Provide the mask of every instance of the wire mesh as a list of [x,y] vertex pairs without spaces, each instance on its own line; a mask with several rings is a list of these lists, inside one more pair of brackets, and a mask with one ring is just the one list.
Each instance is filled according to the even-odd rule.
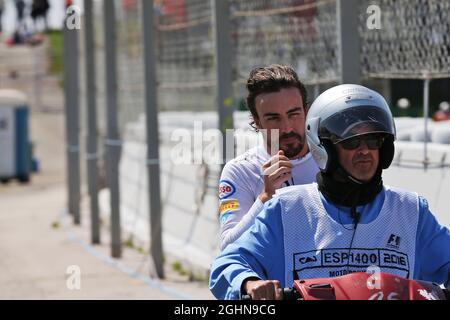
[[367,14],[360,14],[361,60],[362,73],[367,77],[420,79],[425,78],[441,78],[450,77],[450,2],[434,0],[383,0],[373,1],[363,0],[361,4],[361,12],[364,13],[369,5],[377,5],[380,10],[380,29],[370,29],[366,27],[367,19]]
[[142,1],[132,0],[115,0],[116,8],[117,60],[118,90],[119,123],[122,133],[128,122],[137,121],[139,117],[144,111],[145,102],[144,99],[145,94],[144,89],[144,68],[141,11],[140,5]]
[[157,55],[157,66],[159,106],[160,110],[212,110],[214,106],[214,66],[213,43],[211,28],[211,8],[210,1],[202,0],[155,0]]
[[235,57],[236,80],[243,81],[248,75],[250,70],[255,66],[276,63],[288,64],[294,67],[303,81],[308,84],[332,82],[338,80],[336,28],[336,4],[334,0],[324,0],[320,1],[310,0],[284,0],[280,1],[266,0],[230,0],[230,17],[232,25],[231,35],[235,50]]

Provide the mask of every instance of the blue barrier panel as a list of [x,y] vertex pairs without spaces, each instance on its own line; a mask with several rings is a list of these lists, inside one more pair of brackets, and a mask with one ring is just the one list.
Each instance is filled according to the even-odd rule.
[[30,148],[28,128],[28,109],[26,106],[22,106],[15,109],[16,129],[16,176],[21,182],[25,182],[29,181],[29,177],[31,168],[31,161]]
[[14,109],[10,107],[6,107],[0,103],[0,179],[6,181],[16,176],[15,141],[15,114]]

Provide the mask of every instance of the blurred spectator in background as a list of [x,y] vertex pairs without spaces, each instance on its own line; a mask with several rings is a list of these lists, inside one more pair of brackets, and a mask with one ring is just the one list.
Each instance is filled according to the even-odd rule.
[[33,20],[34,24],[34,28],[36,31],[38,30],[37,25],[39,21],[43,21],[44,23],[44,29],[48,31],[47,17],[47,13],[50,7],[48,0],[33,0],[31,12],[31,16]]
[[436,121],[441,121],[450,120],[450,103],[446,101],[442,101],[439,106],[439,110],[434,113],[433,116],[433,120]]

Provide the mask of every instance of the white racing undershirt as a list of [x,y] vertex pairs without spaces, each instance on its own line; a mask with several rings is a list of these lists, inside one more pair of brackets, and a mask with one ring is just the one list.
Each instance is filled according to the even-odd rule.
[[[259,146],[251,149],[227,163],[224,167],[219,184],[219,204],[221,244],[220,247],[222,251],[229,243],[234,241],[246,230],[252,225],[256,217],[263,207],[263,204],[259,198],[264,188],[264,181],[262,171],[263,164],[271,158],[264,147]],[[284,186],[291,185],[307,184],[316,181],[316,175],[319,170],[315,162],[310,153],[305,156],[291,161],[293,165],[292,172],[292,179]]]

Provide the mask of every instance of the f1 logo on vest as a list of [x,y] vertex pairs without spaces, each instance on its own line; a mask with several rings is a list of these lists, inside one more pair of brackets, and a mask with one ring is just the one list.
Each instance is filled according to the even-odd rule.
[[387,245],[385,246],[397,249],[400,247],[400,240],[401,240],[400,236],[393,234],[391,234],[387,242]]

